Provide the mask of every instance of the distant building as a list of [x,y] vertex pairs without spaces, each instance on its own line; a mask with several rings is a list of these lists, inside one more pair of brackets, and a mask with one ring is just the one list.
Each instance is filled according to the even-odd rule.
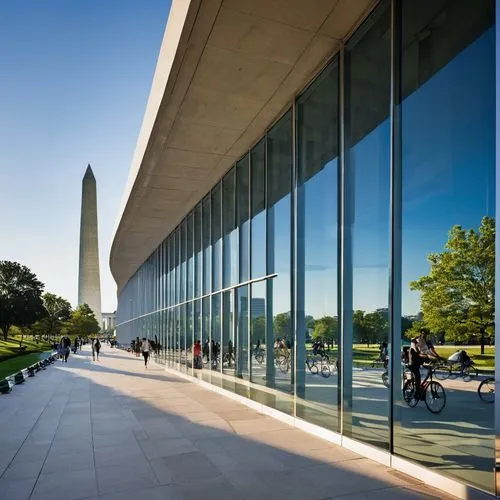
[[102,318],[101,327],[102,331],[112,330],[115,328],[116,320],[116,312],[117,311],[109,313],[103,312],[101,316],[102,316]]

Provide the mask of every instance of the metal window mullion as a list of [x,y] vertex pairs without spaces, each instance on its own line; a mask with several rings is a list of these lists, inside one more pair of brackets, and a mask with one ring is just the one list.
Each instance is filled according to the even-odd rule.
[[293,415],[296,416],[296,395],[297,397],[296,384],[297,376],[296,371],[298,366],[297,361],[302,362],[297,356],[297,342],[298,338],[296,328],[297,324],[297,303],[296,299],[297,293],[297,264],[296,257],[297,213],[297,157],[296,136],[297,132],[296,111],[296,99],[294,99],[292,105],[291,113],[292,127],[292,147],[291,184],[290,188],[291,198],[290,222],[291,228],[291,232],[289,244],[290,246],[290,302],[291,309],[290,318],[290,325],[293,345],[292,346],[291,385],[294,394],[293,401]]
[[[248,187],[249,191],[248,200],[248,219],[249,223],[248,232],[248,278],[252,279],[252,234],[253,230],[252,213],[252,200],[253,196],[252,191],[252,153],[250,149],[249,153],[248,164]],[[248,330],[249,362],[248,366],[249,378],[249,383],[252,379],[252,357],[251,352],[253,348],[252,340],[251,321],[252,286],[248,286],[248,303],[247,307],[248,313]]]
[[340,426],[341,434],[350,435],[352,427],[352,341],[350,341],[352,333],[352,271],[350,221],[350,200],[347,195],[348,189],[347,183],[348,179],[345,145],[346,111],[345,107],[346,97],[345,44],[342,43],[340,49],[339,82],[339,110],[340,118],[339,123],[340,169],[340,187],[339,206],[340,222],[339,227],[340,233],[339,272],[340,294],[340,306],[338,310],[340,325],[340,337],[339,356],[341,360],[339,374],[340,396]]
[[389,402],[389,451],[394,454],[394,426],[401,423],[401,366],[400,362],[401,342],[401,312],[402,290],[402,165],[401,148],[401,46],[401,0],[392,0],[391,5],[391,102],[390,117],[391,121],[390,170],[390,243],[389,296],[389,307],[391,352],[389,368],[391,387]]

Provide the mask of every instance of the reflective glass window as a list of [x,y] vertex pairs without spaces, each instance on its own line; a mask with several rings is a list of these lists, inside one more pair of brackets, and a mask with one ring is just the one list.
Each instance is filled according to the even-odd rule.
[[[406,345],[415,338],[420,357],[413,356],[409,371],[403,373],[403,401],[396,415],[395,452],[431,468],[482,488],[493,490],[494,440],[493,405],[485,405],[478,396],[477,387],[486,372],[494,370],[494,348],[489,346],[493,339],[495,175],[495,2],[487,0],[438,2],[407,0],[402,3],[402,204],[402,343]],[[438,356],[446,361],[457,352],[466,351],[467,359],[460,354],[461,363],[451,363],[451,377],[440,371],[430,371]],[[412,388],[415,380],[425,383],[420,389],[420,402]],[[425,361],[424,366],[418,367],[418,360]],[[481,372],[477,376],[475,370],[479,365]]]
[[221,184],[219,183],[212,189],[211,198],[211,233],[212,255],[212,291],[216,291],[222,289],[222,266],[222,233],[221,220],[222,210]]
[[211,230],[211,221],[210,208],[211,210],[210,196],[206,196],[203,200],[202,205],[202,236],[203,258],[203,294],[209,293],[211,290],[211,272],[212,268],[211,259],[211,238],[210,234]]
[[352,338],[344,338],[344,346],[349,342],[351,346],[352,369],[344,377],[344,383],[352,386],[351,394],[346,399],[343,428],[345,434],[378,447],[389,449],[389,313],[389,262],[390,112],[391,78],[390,1],[383,1],[346,44],[345,59],[346,77],[345,120],[345,171],[347,188],[345,206],[348,231],[346,240],[352,266],[352,295],[348,298],[352,305],[350,321]]
[[239,228],[239,282],[246,282],[249,278],[250,257],[249,252],[250,230],[249,213],[250,207],[249,203],[250,199],[249,182],[249,156],[248,154],[236,164],[236,222]]
[[236,177],[236,168],[232,168],[224,177],[222,183],[223,223],[222,231],[223,233],[223,286],[226,287],[237,284],[238,280],[238,233],[236,229],[236,212],[235,199]]
[[[267,280],[267,320],[268,341],[273,341],[275,369],[274,379],[268,380],[268,385],[274,385],[275,388],[288,394],[292,394],[293,347],[294,337],[292,329],[291,282],[291,210],[292,198],[291,194],[293,161],[292,114],[289,110],[267,134],[267,272],[278,274],[275,278]],[[279,407],[282,411],[291,412],[291,402],[287,397]]]
[[251,277],[256,278],[266,275],[266,224],[265,201],[265,140],[261,140],[251,151],[251,257]]
[[297,101],[297,145],[298,149],[297,182],[297,322],[296,330],[297,340],[296,392],[298,397],[296,413],[298,417],[334,430],[338,430],[338,397],[339,393],[337,371],[339,324],[337,300],[338,225],[338,154],[339,76],[338,61],[334,60]]

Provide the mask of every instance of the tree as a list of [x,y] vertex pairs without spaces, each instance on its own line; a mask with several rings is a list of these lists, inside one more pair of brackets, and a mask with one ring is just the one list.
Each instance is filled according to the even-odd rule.
[[59,334],[63,323],[64,322],[69,320],[71,316],[72,310],[70,303],[63,298],[51,293],[45,293],[42,297],[44,307],[47,312],[46,317],[39,321],[39,330],[43,332],[44,334],[49,336],[49,338]]
[[317,320],[316,320],[312,337],[313,340],[321,340],[326,341],[329,347],[334,344],[338,336],[338,317],[324,316]]
[[367,327],[365,321],[365,312],[362,310],[355,310],[353,313],[353,339],[357,342],[361,342],[365,341],[368,337]]
[[495,275],[495,223],[493,217],[484,217],[477,232],[473,229],[465,230],[460,226],[454,226],[450,231],[448,240],[442,253],[432,253],[427,257],[431,267],[429,274],[418,279],[410,284],[410,289],[421,292],[421,301],[424,325],[433,332],[444,332],[447,339],[457,341],[467,340],[471,336],[479,337],[483,355],[486,336],[494,334],[494,297]]
[[252,343],[257,344],[258,340],[261,343],[265,343],[265,330],[266,332],[265,317],[263,316],[260,316],[252,318],[251,330],[252,336]]
[[0,261],[0,328],[3,334],[4,340],[7,340],[8,334],[11,326],[15,325],[21,327],[30,326],[46,314],[41,297],[44,286],[30,269],[16,262],[8,261]]
[[291,316],[289,312],[284,313],[279,313],[274,317],[273,324],[274,338],[285,338],[289,340],[292,338],[291,331]]
[[86,304],[82,304],[73,311],[70,318],[65,325],[65,333],[71,335],[90,336],[98,333],[100,329],[99,325],[91,308]]
[[368,348],[371,341],[372,344],[388,339],[389,329],[388,312],[384,310],[378,310],[373,312],[365,314],[364,318],[364,322],[367,334],[368,344]]

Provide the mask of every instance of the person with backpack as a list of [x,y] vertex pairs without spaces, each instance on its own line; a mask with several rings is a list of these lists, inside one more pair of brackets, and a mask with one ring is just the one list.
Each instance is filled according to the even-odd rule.
[[98,362],[99,360],[99,354],[101,347],[101,346],[100,342],[98,338],[95,339],[94,347],[97,360]]
[[147,368],[148,361],[151,349],[151,346],[149,340],[144,337],[142,340],[141,349],[144,359],[145,368]]
[[408,365],[411,372],[413,376],[415,384],[415,396],[418,400],[420,391],[421,383],[421,379],[420,368],[424,362],[424,358],[420,355],[418,347],[418,342],[417,337],[411,340],[410,347],[407,352],[408,352]]

